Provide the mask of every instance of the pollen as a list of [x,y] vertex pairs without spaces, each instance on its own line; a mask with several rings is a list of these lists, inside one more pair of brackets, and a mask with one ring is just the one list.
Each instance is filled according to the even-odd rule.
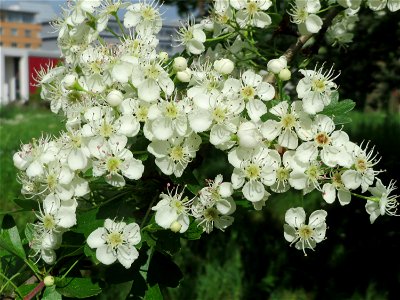
[[323,92],[325,91],[326,85],[324,80],[318,79],[314,79],[312,83],[312,90],[318,92],[322,93]]
[[249,99],[254,98],[255,95],[255,91],[253,87],[249,86],[246,86],[242,88],[241,92],[242,96],[246,99]]
[[311,226],[303,224],[298,230],[298,233],[301,239],[303,240],[307,240],[311,238],[313,236],[314,232],[313,228]]
[[220,107],[216,107],[213,112],[213,119],[218,123],[220,123],[224,121],[226,117],[226,109]]
[[258,165],[254,164],[251,164],[245,168],[245,173],[247,178],[250,179],[256,179],[260,177],[261,171],[260,167]]
[[107,160],[107,169],[110,173],[114,173],[118,171],[121,164],[121,160],[119,158],[115,157],[112,157]]
[[330,137],[324,132],[320,132],[322,133],[318,133],[315,137],[315,139],[314,139],[318,146],[324,146],[330,144]]
[[110,233],[109,233],[106,239],[108,245],[112,247],[113,248],[117,248],[121,245],[122,245],[124,241],[122,233],[115,231]]
[[172,158],[175,162],[179,161],[182,161],[184,158],[184,149],[179,145],[172,147],[170,154],[171,160]]
[[282,127],[286,129],[292,129],[296,124],[296,119],[294,115],[290,114],[287,114],[283,116],[281,120]]
[[166,116],[172,119],[175,119],[178,115],[178,110],[175,104],[173,103],[168,103],[165,108],[166,112]]
[[49,231],[55,229],[56,225],[56,224],[55,220],[53,216],[49,214],[46,214],[43,218],[43,225],[45,229]]

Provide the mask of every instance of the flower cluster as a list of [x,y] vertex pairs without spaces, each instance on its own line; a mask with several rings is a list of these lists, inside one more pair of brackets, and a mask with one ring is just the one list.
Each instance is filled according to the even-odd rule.
[[[335,116],[324,113],[337,93],[336,79],[339,73],[324,66],[300,69],[301,78],[297,84],[292,99],[283,96],[286,92],[282,84],[292,76],[286,55],[268,57],[264,73],[260,67],[243,64],[247,57],[257,51],[242,33],[250,29],[266,29],[272,23],[269,14],[273,3],[266,0],[216,1],[211,16],[198,24],[191,20],[178,31],[178,42],[185,47],[185,53],[170,59],[166,53],[157,51],[158,40],[156,35],[161,29],[162,19],[155,2],[141,1],[132,5],[120,1],[78,0],[65,9],[65,17],[54,23],[59,31],[58,41],[65,65],[38,72],[42,98],[50,102],[51,111],[64,115],[67,129],[57,138],[43,137],[23,146],[14,156],[14,164],[20,171],[23,195],[40,201],[32,248],[47,264],[55,263],[55,250],[60,246],[63,233],[76,224],[76,214],[81,200],[90,196],[89,182],[101,177],[109,185],[122,190],[131,181],[141,182],[146,166],[137,154],[136,142],[140,139],[146,141],[145,151],[158,169],[155,173],[173,180],[182,178],[203,145],[208,144],[225,153],[232,170],[230,181],[224,181],[219,174],[191,198],[175,187],[160,195],[161,200],[147,212],[154,211],[154,220],[161,228],[184,233],[192,223],[209,233],[215,228],[223,230],[233,223],[237,199],[245,198],[257,211],[264,206],[271,193],[284,193],[293,188],[306,194],[316,189],[327,203],[333,203],[337,197],[341,205],[348,204],[360,187],[362,193],[370,191],[366,208],[373,222],[379,214],[396,215],[397,196],[388,196],[394,189],[393,183],[386,189],[376,177],[381,171],[374,169],[379,160],[369,145],[358,145],[350,141],[348,135],[335,124]],[[107,218],[103,226],[86,236],[88,245],[96,250],[96,258],[106,265],[117,260],[128,269],[139,254],[135,247],[141,240],[140,229],[136,223],[117,222]],[[304,208],[289,208],[286,214],[285,239],[300,249],[313,248],[325,238],[327,212],[315,210],[306,226]],[[291,3],[288,12],[301,34],[315,34],[322,28],[320,0],[307,1],[297,0]],[[340,44],[351,40],[339,26],[346,27],[353,22],[349,13],[335,21],[329,30],[331,38]],[[107,44],[98,35],[105,29],[119,37],[120,44]],[[337,1],[351,11],[359,9],[359,1]],[[120,29],[119,34],[107,25],[111,17],[117,19]],[[371,9],[382,9],[386,1],[379,6],[375,1],[367,1]],[[388,1],[389,10],[397,9],[392,2]],[[123,20],[119,20],[120,12],[125,9]]]

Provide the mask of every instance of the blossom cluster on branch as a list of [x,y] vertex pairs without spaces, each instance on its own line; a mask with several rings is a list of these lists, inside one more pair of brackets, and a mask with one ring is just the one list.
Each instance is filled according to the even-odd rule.
[[[177,234],[184,234],[192,224],[208,234],[215,228],[224,230],[233,223],[238,200],[244,199],[256,210],[262,210],[271,194],[297,190],[305,194],[317,189],[326,203],[348,204],[353,196],[363,199],[372,224],[379,215],[397,215],[397,196],[390,195],[395,188],[393,181],[386,187],[377,176],[381,171],[376,166],[380,159],[368,142],[357,146],[340,126],[340,115],[331,112],[339,105],[336,79],[340,74],[326,64],[314,66],[291,66],[295,47],[287,49],[259,49],[259,37],[270,38],[284,26],[281,8],[292,24],[287,25],[301,37],[311,38],[324,30],[329,43],[344,45],[352,40],[351,29],[355,24],[362,1],[344,1],[294,0],[288,4],[266,0],[215,0],[209,16],[198,22],[190,18],[177,32],[177,44],[184,47],[184,52],[171,58],[164,52],[157,51],[157,35],[162,27],[162,16],[156,2],[143,0],[133,4],[118,0],[75,0],[64,9],[64,16],[53,24],[59,30],[58,41],[64,64],[37,72],[42,99],[49,102],[52,111],[65,117],[65,131],[58,137],[42,137],[22,146],[14,156],[14,164],[19,169],[23,195],[40,204],[30,243],[34,255],[53,265],[56,261],[63,234],[77,225],[79,213],[100,205],[95,192],[102,191],[97,182],[112,186],[116,192],[134,191],[145,187],[148,172],[170,181],[162,186],[157,204],[150,198],[137,200],[145,205],[138,208],[132,203],[132,211],[143,211],[125,220],[114,214],[103,219],[101,226],[85,236],[89,247],[96,250],[97,260],[107,265],[117,261],[127,268],[139,257],[143,230],[171,230]],[[312,249],[325,238],[327,212],[321,209],[312,212],[306,225],[306,213],[302,207],[288,208],[285,215],[284,238],[299,250]],[[185,174],[192,174],[191,164],[205,144],[224,152],[232,170],[230,179],[218,174],[208,180],[186,188]],[[368,1],[365,5],[374,10],[399,10],[398,1]],[[107,44],[98,34],[103,31],[111,32],[119,40],[119,44]],[[120,27],[120,32],[115,32],[107,23],[114,18]],[[301,73],[299,82],[290,81],[294,69]],[[338,10],[327,25],[328,13],[333,9]],[[292,86],[291,94],[285,86],[289,81]]]

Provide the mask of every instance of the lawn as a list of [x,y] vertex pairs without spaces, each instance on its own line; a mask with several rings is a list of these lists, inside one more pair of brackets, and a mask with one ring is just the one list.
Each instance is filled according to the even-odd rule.
[[[61,122],[61,117],[52,113],[46,108],[34,106],[9,106],[0,108],[0,199],[0,211],[4,212],[16,209],[18,207],[11,201],[15,198],[20,197],[20,185],[17,180],[17,171],[13,164],[12,158],[14,153],[19,150],[21,143],[26,143],[30,142],[32,138],[41,136],[43,134],[57,134],[63,128],[63,122]],[[18,222],[24,223],[25,218],[21,216],[16,218]]]

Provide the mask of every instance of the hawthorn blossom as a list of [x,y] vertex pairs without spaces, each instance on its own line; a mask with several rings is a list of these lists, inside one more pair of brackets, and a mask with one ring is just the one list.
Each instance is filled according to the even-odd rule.
[[191,207],[192,214],[196,219],[198,226],[201,226],[205,232],[210,233],[214,227],[223,231],[233,223],[234,219],[231,215],[236,209],[236,204],[231,196],[233,192],[232,184],[228,182],[223,182],[223,178],[220,174],[216,176],[215,180],[208,180],[208,186],[199,191],[199,196],[195,198]]
[[295,248],[299,250],[303,250],[305,256],[307,256],[305,249],[309,248],[313,250],[316,246],[317,243],[321,242],[325,239],[326,229],[327,227],[325,221],[327,214],[326,210],[317,210],[312,213],[309,218],[309,223],[305,224],[306,219],[306,215],[304,210],[301,206],[296,208],[292,208],[287,211],[285,215],[285,220],[287,224],[284,224],[284,237],[291,245],[295,243]]
[[368,7],[372,10],[374,11],[378,11],[383,9],[387,6],[388,9],[392,12],[394,12],[400,9],[400,2],[397,0],[368,0],[367,3]]
[[324,107],[330,104],[331,100],[331,93],[337,89],[337,85],[332,81],[340,75],[334,75],[333,66],[329,71],[325,72],[323,70],[323,65],[320,69],[308,70],[301,69],[300,72],[303,74],[304,78],[299,81],[296,89],[299,99],[302,99],[303,104],[303,108],[305,112],[312,115],[322,111]]
[[139,225],[135,223],[126,224],[125,222],[116,222],[110,219],[106,219],[103,227],[99,227],[90,234],[87,239],[87,243],[90,248],[96,248],[96,257],[102,264],[109,265],[113,263],[117,260],[127,269],[129,269],[134,261],[138,258],[139,254],[135,246],[141,241],[141,237]]
[[144,36],[151,35],[155,35],[161,30],[162,24],[161,14],[156,6],[154,1],[150,3],[147,2],[147,0],[143,0],[138,3],[133,4],[127,7],[127,11],[124,17],[124,26],[127,28],[135,27],[135,29],[140,35]]
[[272,85],[262,80],[262,76],[258,74],[251,70],[246,70],[242,75],[240,80],[234,78],[230,78],[225,81],[224,86],[222,92],[227,95],[240,96],[246,103],[246,109],[249,116],[252,121],[258,122],[261,116],[267,112],[267,108],[263,101],[268,101],[273,99],[275,95],[275,90]]
[[372,225],[379,215],[400,216],[397,214],[397,210],[400,203],[396,200],[399,198],[399,195],[389,195],[397,189],[394,181],[391,181],[387,187],[382,184],[381,180],[377,178],[375,187],[368,188],[372,195],[370,200],[368,200],[365,206],[367,212],[370,216],[370,221]]
[[178,194],[178,187],[176,187],[171,190],[168,189],[168,194],[162,193],[160,195],[161,200],[154,206],[152,208],[153,211],[156,211],[155,216],[155,220],[158,225],[165,229],[170,229],[175,232],[183,233],[188,229],[190,221],[189,218],[190,206],[192,202],[188,197],[183,197],[184,189]]
[[153,140],[148,146],[147,150],[155,156],[155,162],[156,164],[164,174],[169,175],[173,174],[177,177],[182,176],[183,172],[186,168],[190,161],[195,157],[201,143],[201,138],[197,134],[193,133],[186,137],[173,136],[169,139],[165,141]]
[[254,0],[231,0],[230,2],[231,6],[237,10],[236,16],[236,20],[240,26],[240,27],[244,27],[248,25],[253,26],[260,28],[264,28],[272,23],[271,19],[268,14],[264,12],[272,5],[272,1],[266,0],[260,0],[262,1]]
[[343,173],[343,171],[333,171],[330,177],[331,182],[328,182],[323,185],[322,190],[322,194],[323,198],[326,202],[330,204],[334,202],[337,196],[339,202],[342,206],[345,205],[349,204],[351,199],[351,193],[344,185],[341,177]]
[[320,0],[296,0],[295,4],[291,4],[292,6],[291,10],[288,12],[291,17],[291,22],[292,22],[298,25],[299,32],[303,35],[313,33],[317,33],[322,27],[323,23],[321,19],[317,14],[321,7]]
[[192,23],[189,19],[185,27],[183,23],[178,32],[178,42],[186,47],[186,52],[197,55],[205,51],[205,47],[204,44],[206,40],[206,35],[203,30],[203,26],[200,24],[194,24],[194,20]]

